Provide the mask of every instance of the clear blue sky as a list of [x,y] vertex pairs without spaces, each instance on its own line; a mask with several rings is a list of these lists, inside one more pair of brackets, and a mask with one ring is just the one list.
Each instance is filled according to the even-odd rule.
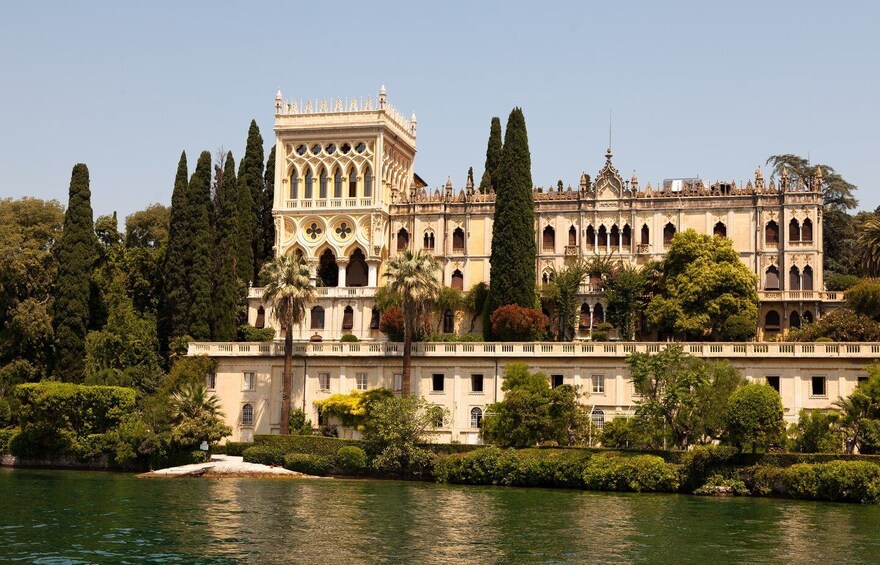
[[642,184],[664,178],[699,175],[708,180],[749,178],[770,154],[792,152],[832,165],[859,188],[860,207],[872,209],[880,203],[878,143],[880,76],[880,2],[428,2],[27,2],[5,2],[0,19],[0,135],[1,197],[29,195],[66,201],[71,165],[83,161],[90,167],[95,214],[117,210],[122,217],[153,202],[169,203],[179,152],[186,149],[192,167],[199,151],[225,147],[241,158],[250,119],[256,119],[269,146],[272,142],[274,92],[280,87],[287,98],[374,97],[384,81],[391,102],[407,115],[414,111],[419,121],[417,171],[434,188],[450,177],[461,188],[469,165],[480,179],[491,116],[506,117],[513,106],[523,107],[528,127],[535,185],[576,184],[582,170],[595,176],[607,145],[609,108],[613,111],[613,161],[627,179],[635,168]]

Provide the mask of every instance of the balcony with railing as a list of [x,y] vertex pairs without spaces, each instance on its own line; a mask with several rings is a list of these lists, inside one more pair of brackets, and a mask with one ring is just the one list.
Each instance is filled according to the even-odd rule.
[[[603,343],[575,342],[510,342],[426,343],[412,343],[412,354],[420,357],[437,358],[450,357],[499,358],[546,357],[565,358],[569,357],[624,358],[633,353],[657,353],[674,344],[663,342],[607,342]],[[854,343],[736,342],[690,342],[680,344],[688,354],[703,358],[789,358],[812,357],[819,359],[838,358],[875,359],[880,353],[880,343]],[[295,342],[294,356],[362,357],[401,357],[404,349],[403,343],[376,341],[354,343],[332,342]],[[187,354],[223,357],[249,356],[253,357],[282,356],[284,351],[283,340],[266,342],[190,342]]]
[[303,209],[307,210],[320,209],[339,209],[368,208],[373,206],[372,198],[368,197],[361,197],[357,198],[340,198],[318,199],[288,199],[284,200],[284,209],[291,210],[298,210]]
[[826,291],[804,290],[758,290],[758,297],[760,301],[811,301],[834,302],[844,302],[846,293],[842,291]]
[[[317,298],[373,298],[377,290],[377,287],[320,287],[316,288]],[[264,288],[259,287],[249,287],[248,298],[262,299]]]

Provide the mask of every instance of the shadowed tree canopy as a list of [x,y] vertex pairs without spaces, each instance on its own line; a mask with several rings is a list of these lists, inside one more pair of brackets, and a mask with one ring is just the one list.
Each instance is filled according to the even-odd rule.
[[273,258],[273,248],[275,240],[275,227],[272,212],[274,201],[274,184],[276,151],[276,147],[273,145],[267,161],[264,176],[264,186],[262,194],[261,210],[260,215],[259,253],[255,256],[255,260],[258,272],[264,264]]
[[815,174],[818,166],[822,169],[822,186],[823,202],[826,208],[832,208],[845,211],[855,208],[859,202],[854,195],[857,187],[843,178],[833,167],[823,164],[810,164],[807,159],[793,154],[771,155],[766,163],[772,166],[774,175],[781,176],[784,167],[791,179],[801,178],[808,187]]

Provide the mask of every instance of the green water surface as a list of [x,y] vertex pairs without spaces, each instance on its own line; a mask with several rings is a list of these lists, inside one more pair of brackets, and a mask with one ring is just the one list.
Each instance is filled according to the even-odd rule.
[[0,562],[46,563],[592,563],[622,562],[659,563],[880,563],[880,507],[751,498],[704,498],[678,495],[620,494],[557,490],[453,486],[386,481],[246,479],[139,479],[126,474],[74,471],[23,470],[0,469]]

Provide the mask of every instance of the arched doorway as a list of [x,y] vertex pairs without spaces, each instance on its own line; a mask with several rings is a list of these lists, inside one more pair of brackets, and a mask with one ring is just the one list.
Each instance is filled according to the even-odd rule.
[[328,247],[321,255],[319,261],[317,286],[334,287],[338,287],[338,267],[336,257],[332,251]]
[[349,258],[349,262],[346,271],[346,282],[345,286],[350,287],[360,287],[367,286],[368,278],[368,269],[363,251],[359,248],[356,248]]

